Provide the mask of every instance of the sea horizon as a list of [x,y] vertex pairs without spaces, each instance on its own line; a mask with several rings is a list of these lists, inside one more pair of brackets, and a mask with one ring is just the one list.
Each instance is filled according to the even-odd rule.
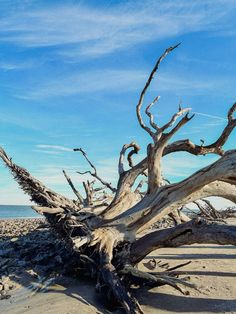
[[25,218],[42,218],[42,216],[37,213],[32,209],[30,205],[0,205],[0,219],[6,219]]

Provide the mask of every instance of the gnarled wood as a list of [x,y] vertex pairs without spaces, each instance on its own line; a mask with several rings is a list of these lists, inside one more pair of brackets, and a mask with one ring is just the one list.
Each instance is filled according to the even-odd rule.
[[[229,109],[227,117],[227,124],[217,140],[211,144],[205,145],[202,139],[202,145],[193,144],[189,139],[179,140],[171,143],[172,136],[193,118],[189,113],[190,108],[181,108],[161,127],[155,120],[150,108],[159,101],[159,95],[146,107],[145,112],[149,122],[149,127],[144,121],[141,113],[145,95],[162,60],[179,45],[167,49],[157,61],[141,93],[136,109],[137,118],[140,125],[151,137],[151,142],[147,148],[147,155],[142,161],[135,165],[132,159],[133,155],[138,153],[140,147],[134,142],[124,145],[120,153],[118,168],[119,178],[116,188],[99,176],[96,168],[87,156],[83,149],[73,149],[81,152],[92,169],[79,174],[88,173],[103,185],[95,189],[94,182],[87,181],[83,183],[86,194],[85,200],[80,194],[65,171],[63,172],[70,186],[77,197],[77,200],[71,200],[49,189],[36,179],[25,169],[15,164],[7,155],[4,150],[0,147],[0,157],[11,171],[14,177],[24,192],[28,194],[37,206],[32,206],[35,210],[45,216],[73,253],[76,267],[86,268],[93,278],[96,277],[98,289],[103,291],[125,309],[126,313],[143,313],[137,301],[130,293],[129,289],[132,284],[145,285],[149,287],[167,284],[182,292],[181,285],[193,286],[178,278],[174,278],[165,274],[153,274],[142,272],[133,266],[140,261],[153,250],[162,247],[173,247],[186,244],[199,243],[236,244],[236,227],[223,224],[214,223],[200,219],[191,220],[179,210],[188,204],[210,196],[220,196],[236,203],[236,150],[224,152],[223,147],[236,125],[236,120],[233,115],[236,109],[236,103]],[[189,153],[197,156],[212,153],[221,156],[217,161],[201,169],[180,182],[167,185],[162,175],[161,162],[163,156],[180,151]],[[158,222],[167,215],[170,215],[176,223],[175,227],[157,231],[141,236],[142,232],[147,231],[153,223]],[[143,179],[135,189],[136,179],[143,174],[147,183],[147,191],[143,190]],[[204,200],[213,216],[217,219],[217,213],[208,201]],[[126,171],[124,165],[125,155],[129,148],[127,159],[130,168]]]
[[179,225],[175,227],[163,230],[158,230],[150,233],[142,237],[133,243],[131,248],[131,252],[130,254],[132,263],[135,264],[142,260],[146,255],[159,248],[166,247],[175,247],[192,244],[199,243],[211,244],[228,245],[236,245],[236,230],[235,226],[211,222],[205,220],[200,218],[196,218],[184,224]]

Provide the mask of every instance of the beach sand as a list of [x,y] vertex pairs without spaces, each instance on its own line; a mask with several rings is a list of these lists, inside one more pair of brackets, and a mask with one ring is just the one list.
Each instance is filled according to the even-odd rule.
[[[0,302],[0,313],[18,314],[27,313],[73,314],[78,313],[109,313],[102,300],[95,291],[93,282],[80,278],[75,279],[67,276],[58,276],[50,272],[50,261],[47,257],[43,256],[43,252],[51,247],[53,263],[51,267],[63,267],[59,256],[64,254],[63,249],[49,230],[44,220],[36,219],[18,219],[16,220],[0,220],[0,268],[2,280],[7,286],[5,297]],[[191,281],[197,285],[198,290],[188,289],[189,295],[183,295],[167,285],[149,290],[142,288],[134,292],[141,305],[143,310],[146,314],[163,313],[236,313],[236,247],[230,246],[208,245],[196,244],[179,248],[164,248],[153,252],[138,266],[142,269],[147,270],[144,265],[149,259],[155,258],[161,265],[168,263],[171,267],[189,260],[193,262],[179,270],[180,276],[189,276]],[[26,242],[29,247],[36,245],[31,253],[23,255],[19,248],[21,244]],[[6,244],[12,243],[8,248],[15,247],[15,252],[19,255],[14,255],[14,252],[6,251]],[[56,255],[55,250],[55,244],[60,253]],[[38,256],[35,262],[31,262],[34,256]],[[157,267],[156,271],[163,271],[162,267]],[[229,223],[235,224],[235,220],[231,219]],[[46,247],[41,244],[47,240]],[[122,313],[116,309],[115,313]]]

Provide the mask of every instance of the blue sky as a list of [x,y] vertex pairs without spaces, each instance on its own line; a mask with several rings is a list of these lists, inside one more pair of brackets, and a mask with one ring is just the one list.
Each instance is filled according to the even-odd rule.
[[[75,147],[83,147],[97,166],[99,172],[111,182],[116,183],[118,154],[123,144],[136,140],[141,146],[140,158],[145,156],[146,144],[151,140],[146,133],[139,128],[135,114],[135,106],[144,83],[157,58],[168,46],[181,42],[181,46],[165,59],[146,97],[147,103],[159,94],[161,99],[157,106],[153,108],[158,123],[163,123],[176,111],[179,102],[196,112],[195,118],[179,132],[175,139],[188,138],[197,143],[203,138],[208,144],[217,137],[226,122],[225,116],[229,107],[236,99],[236,64],[235,60],[236,48],[236,0],[225,0],[121,1],[40,1],[20,0],[10,1],[0,0],[0,143],[13,158],[15,162],[25,167],[50,187],[63,194],[72,196],[61,172],[61,168],[65,168],[79,188],[83,179],[74,172],[88,169],[81,155],[70,150]],[[163,166],[165,176],[173,181],[180,180],[202,167],[217,159],[215,156],[195,157],[180,153],[166,157]],[[0,164],[0,204],[29,204],[28,198],[19,190],[5,167]],[[235,132],[225,148],[235,148]],[[226,203],[218,202],[218,207]]]

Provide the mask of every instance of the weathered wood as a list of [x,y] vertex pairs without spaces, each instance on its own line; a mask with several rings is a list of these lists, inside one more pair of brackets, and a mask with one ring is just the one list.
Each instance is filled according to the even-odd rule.
[[133,264],[135,264],[142,260],[146,255],[159,248],[166,247],[178,247],[184,245],[199,243],[211,244],[228,245],[236,245],[236,230],[235,226],[219,223],[207,221],[200,218],[196,218],[184,224],[179,225],[175,227],[163,230],[158,230],[150,233],[146,235],[135,241],[132,245],[130,253],[131,260]]
[[77,197],[79,201],[83,206],[84,202],[83,198],[79,192],[75,187],[71,179],[67,174],[65,170],[62,170],[65,177],[72,190]]
[[[0,157],[11,172],[23,191],[28,194],[36,205],[32,208],[44,215],[72,252],[77,264],[87,269],[92,278],[96,278],[98,289],[107,291],[107,297],[115,301],[125,309],[126,313],[143,313],[137,301],[129,292],[129,288],[133,283],[150,287],[167,284],[182,292],[181,285],[193,286],[166,273],[160,274],[151,274],[140,271],[133,266],[155,249],[169,246],[173,247],[188,244],[197,243],[236,244],[236,227],[223,224],[214,223],[200,219],[188,220],[190,219],[179,210],[191,202],[198,202],[201,198],[209,206],[206,215],[218,219],[218,214],[206,198],[210,196],[220,196],[236,203],[236,150],[224,152],[223,147],[236,125],[236,120],[233,115],[236,109],[236,103],[229,109],[227,117],[227,124],[217,140],[209,145],[199,145],[192,143],[188,138],[170,143],[173,135],[193,118],[189,113],[190,108],[180,108],[163,127],[157,124],[151,111],[152,106],[159,101],[159,95],[145,109],[150,126],[145,125],[141,112],[145,95],[162,60],[179,45],[167,49],[157,61],[141,93],[136,109],[137,118],[140,125],[151,137],[151,142],[147,148],[147,156],[135,166],[132,159],[133,155],[139,153],[140,147],[134,142],[124,145],[120,153],[118,168],[119,178],[116,188],[99,176],[96,168],[82,148],[73,150],[81,152],[92,169],[79,174],[88,173],[100,183],[102,187],[94,188],[94,182],[87,181],[83,183],[86,194],[85,200],[80,194],[65,171],[63,171],[67,181],[78,199],[73,201],[49,189],[34,177],[25,169],[15,164],[7,155],[4,150],[0,147]],[[197,156],[212,153],[220,156],[217,161],[201,169],[180,182],[166,185],[163,178],[161,166],[162,157],[169,154],[183,151]],[[159,230],[143,235],[155,223],[163,219],[166,215],[170,215],[176,223],[175,227],[163,230]],[[142,179],[135,189],[136,179],[141,175],[146,175],[147,191],[140,190],[144,181]],[[126,171],[124,165],[125,155],[130,148],[127,159],[130,168]],[[111,193],[100,194],[103,188]]]
[[117,190],[113,187],[112,187],[111,183],[109,183],[103,179],[98,175],[97,170],[93,163],[91,162],[86,153],[82,148],[75,148],[74,151],[78,151],[81,152],[84,157],[87,161],[90,166],[94,171],[95,172],[93,172],[89,170],[84,172],[80,172],[78,171],[79,174],[84,174],[88,173],[95,178],[103,185],[105,186],[113,192],[114,192]]

